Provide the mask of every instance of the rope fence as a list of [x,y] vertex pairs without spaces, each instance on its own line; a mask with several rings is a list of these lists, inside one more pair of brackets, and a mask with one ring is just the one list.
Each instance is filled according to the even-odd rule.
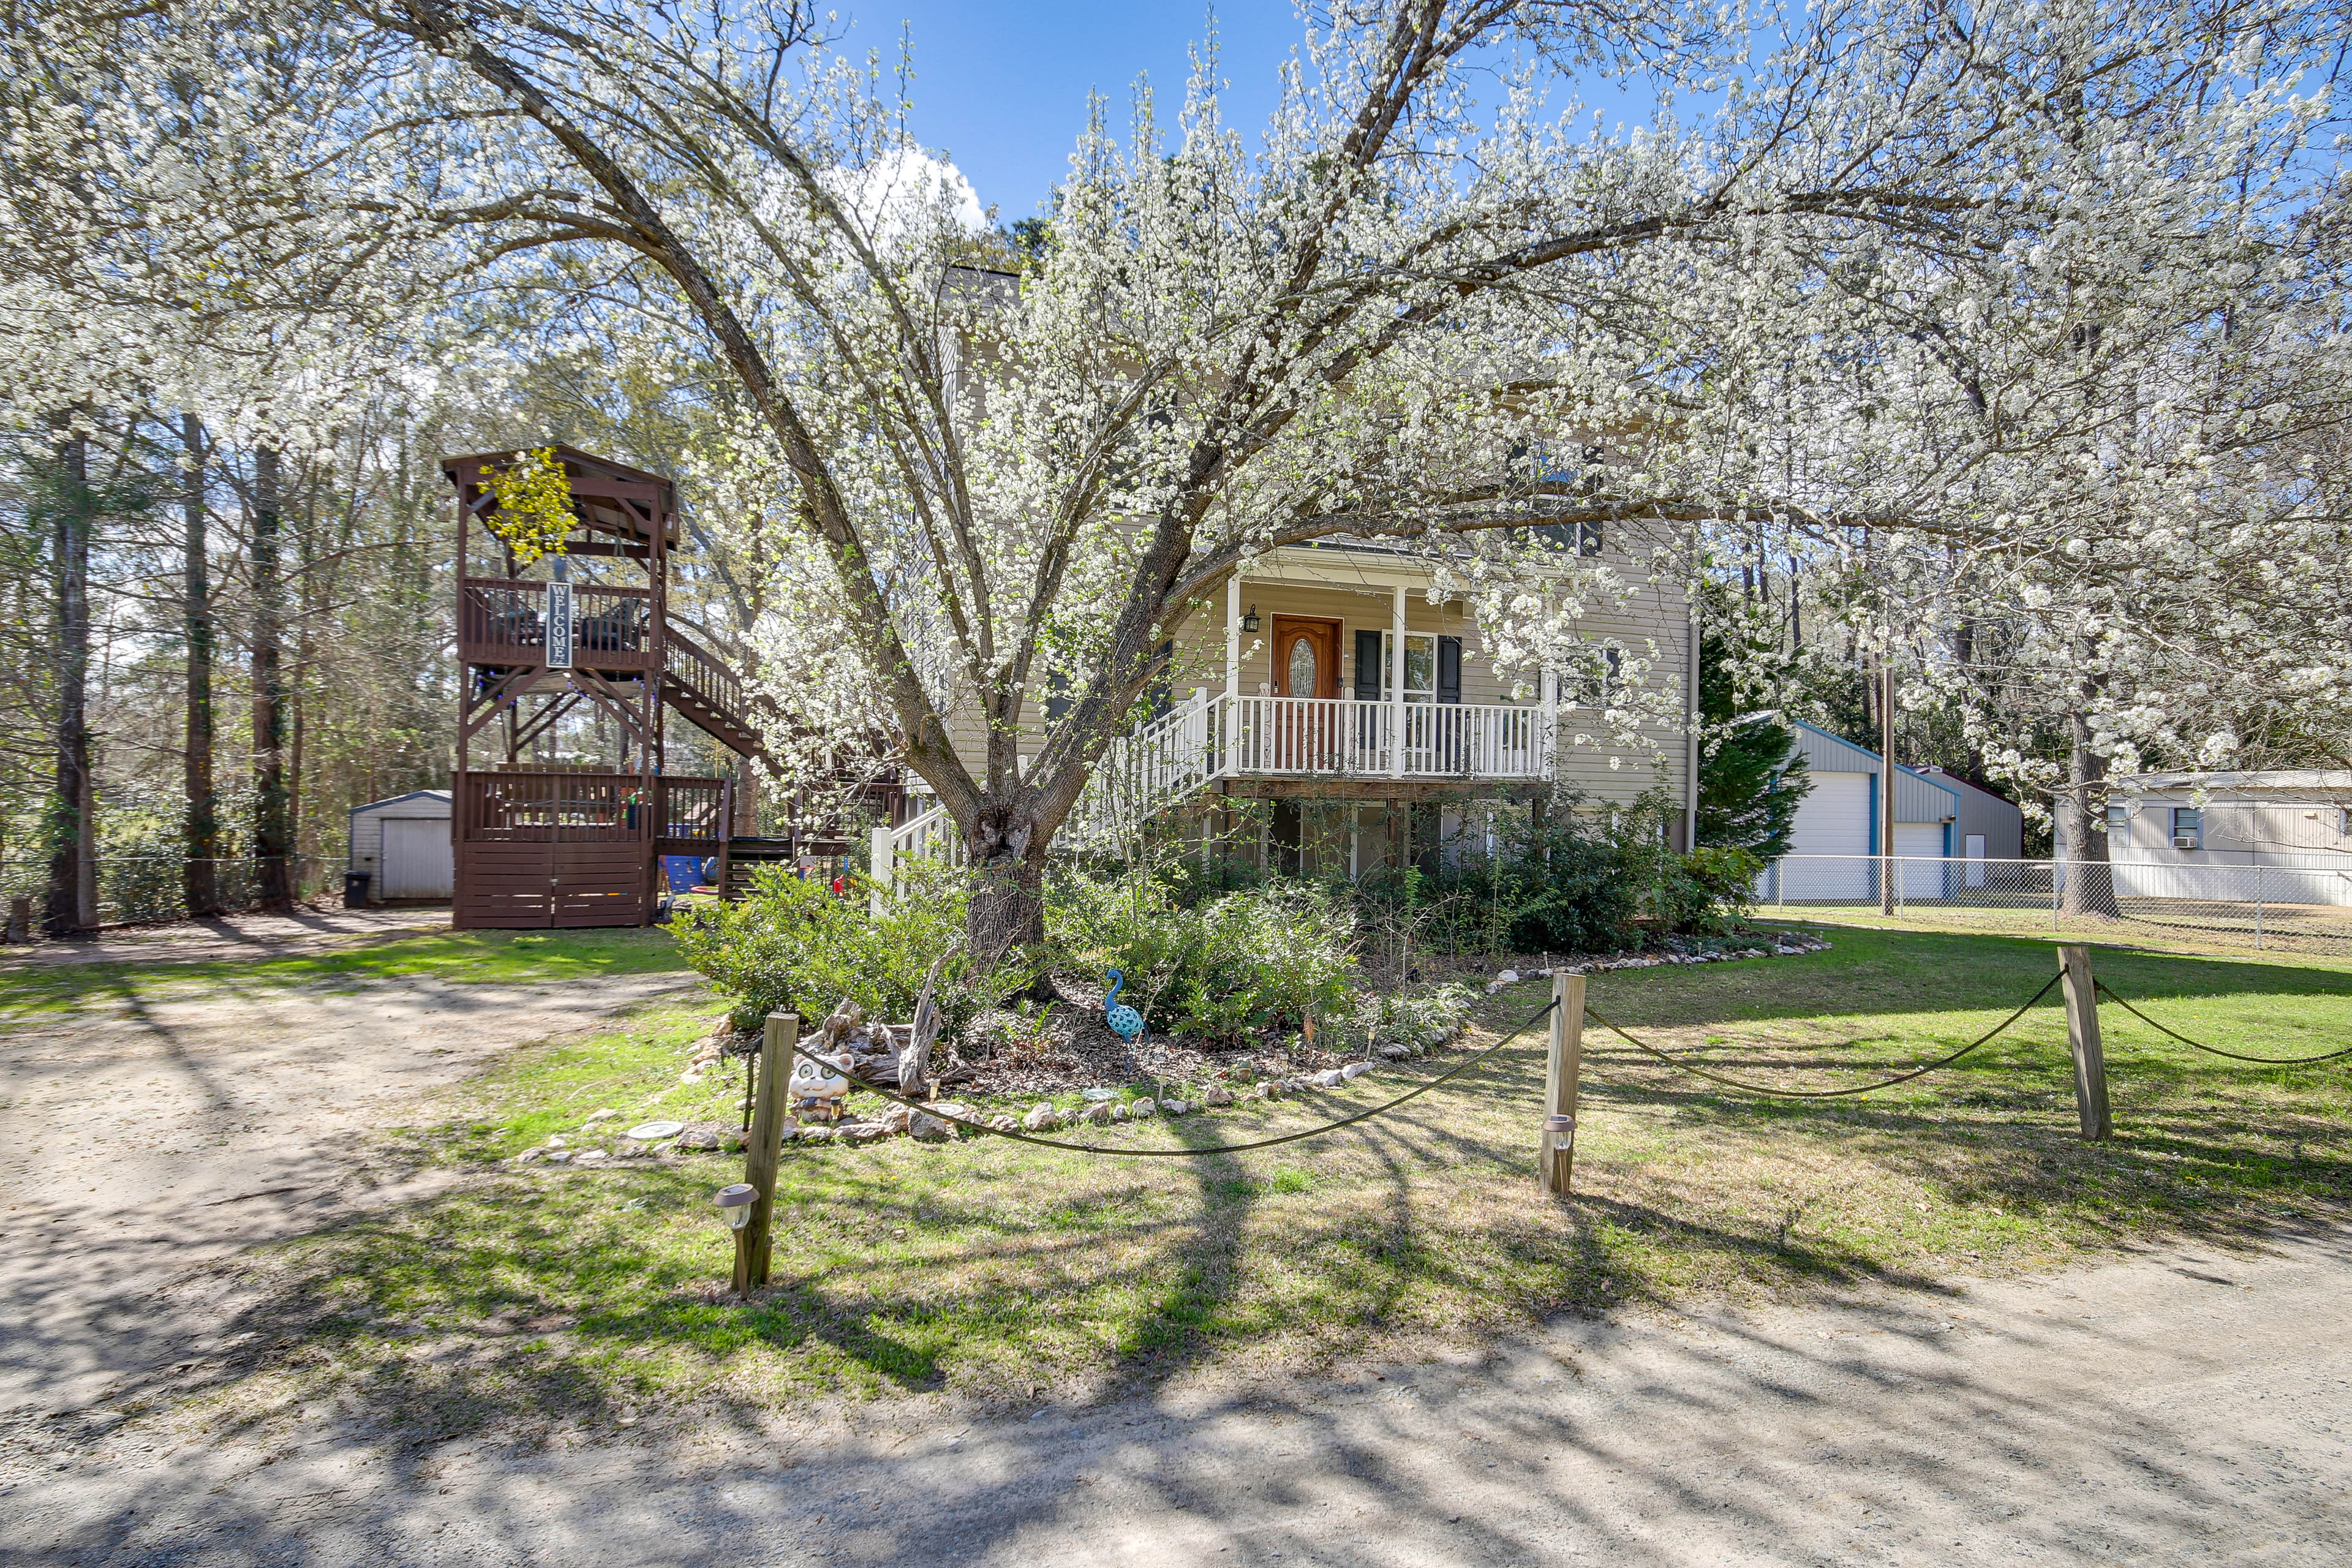
[[[1556,999],[1518,1025],[1499,1040],[1434,1078],[1382,1104],[1301,1131],[1244,1143],[1175,1149],[1142,1149],[1045,1138],[945,1113],[935,1106],[879,1087],[853,1080],[853,1088],[975,1133],[1063,1151],[1131,1158],[1194,1158],[1263,1150],[1310,1139],[1386,1114],[1482,1065],[1553,1014],[1560,1005]],[[1802,1100],[1842,1099],[1871,1094],[1916,1079],[1952,1066],[2010,1030],[2063,983],[2063,972],[2054,974],[1991,1028],[1942,1057],[1867,1084],[1824,1089],[1794,1089],[1741,1079],[1682,1058],[1633,1035],[1586,1003],[1582,1015],[1634,1049],[1673,1069],[1754,1097]],[[2266,1058],[2229,1051],[2193,1040],[2150,1017],[2103,982],[2095,982],[2096,993],[2178,1043],[2229,1059],[2270,1066],[2311,1065],[2352,1056],[2352,1047],[2303,1058]],[[815,1053],[795,1042],[791,1055],[822,1062]]]
[[1958,1061],[2007,1030],[2059,984],[2061,976],[2053,974],[2047,983],[1993,1028],[1943,1058],[1872,1084],[1824,1090],[1796,1090],[1741,1081],[1684,1060],[1639,1039],[1586,1005],[1585,1015],[1644,1054],[1677,1069],[1745,1093],[1764,1097],[1805,1100],[1834,1099],[1871,1093],[1919,1078]]
[[[2097,1142],[2113,1137],[2097,1009],[2102,996],[2179,1044],[2227,1059],[2273,1067],[2306,1066],[2352,1057],[2352,1047],[2303,1058],[2263,1058],[2204,1045],[2150,1017],[2094,976],[2086,945],[2060,944],[2060,970],[1992,1027],[1946,1055],[1866,1084],[1823,1089],[1794,1089],[1742,1079],[1675,1057],[1613,1023],[1588,1004],[1582,973],[1554,973],[1554,999],[1495,1043],[1391,1100],[1307,1129],[1245,1142],[1176,1148],[1134,1148],[1039,1137],[1027,1131],[980,1122],[875,1085],[853,1082],[856,1088],[971,1133],[1072,1152],[1132,1159],[1185,1159],[1231,1155],[1304,1142],[1387,1114],[1485,1064],[1546,1019],[1551,1019],[1538,1175],[1545,1189],[1563,1198],[1570,1194],[1583,1020],[1588,1018],[1645,1056],[1669,1068],[1744,1095],[1803,1101],[1844,1099],[1878,1092],[1951,1067],[2007,1032],[2062,984],[2082,1137]],[[721,1190],[715,1199],[733,1218],[737,1243],[736,1289],[746,1297],[770,1279],[770,1237],[784,1100],[782,1078],[795,1056],[830,1068],[834,1065],[798,1041],[796,1017],[772,1014],[761,1056],[746,1085],[747,1100],[757,1080],[760,1104],[747,1151],[746,1182]]]
[[2097,992],[2140,1021],[2182,1045],[2221,1058],[2254,1064],[2275,1066],[2295,1066],[2319,1063],[2352,1056],[2352,1047],[2302,1058],[2267,1058],[2232,1052],[2191,1039],[2152,1018],[2101,981],[2096,983]]

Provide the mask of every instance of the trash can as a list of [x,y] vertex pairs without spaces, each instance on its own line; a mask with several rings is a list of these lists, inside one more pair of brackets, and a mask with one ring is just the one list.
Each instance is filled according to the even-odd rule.
[[365,872],[347,872],[343,879],[343,906],[348,910],[364,909],[367,905],[372,874]]

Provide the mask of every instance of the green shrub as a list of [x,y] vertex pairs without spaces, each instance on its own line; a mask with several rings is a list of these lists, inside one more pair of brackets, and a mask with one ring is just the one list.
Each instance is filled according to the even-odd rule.
[[1356,1017],[1357,1036],[1371,1046],[1396,1044],[1419,1051],[1442,1046],[1459,1033],[1468,1021],[1475,995],[1468,987],[1455,983],[1445,983],[1414,991],[1383,994],[1367,993],[1360,1000]]
[[1059,963],[1092,971],[1116,966],[1127,974],[1126,999],[1154,1026],[1226,1045],[1258,1032],[1297,1030],[1307,1016],[1328,1016],[1348,1011],[1356,985],[1354,911],[1346,900],[1313,884],[1278,882],[1184,902],[1168,879],[1142,871],[1104,879],[1071,868],[1057,875],[1048,889],[1048,939]]
[[1664,930],[1679,932],[1713,934],[1721,931],[1747,910],[1763,860],[1754,853],[1740,847],[1704,846],[1685,856],[1666,855],[1654,870],[1646,898],[1647,910]]
[[1672,798],[1654,791],[1633,805],[1606,814],[1571,804],[1541,826],[1515,814],[1501,817],[1493,853],[1444,857],[1433,879],[1411,869],[1369,876],[1359,886],[1359,897],[1391,920],[1410,922],[1421,948],[1462,952],[1602,952],[1640,946],[1649,933],[1716,931],[1743,910],[1760,862],[1743,849],[1707,847],[1682,856],[1665,847],[1665,827],[1679,813]]
[[673,928],[684,959],[737,1001],[729,1016],[737,1029],[752,1028],[771,1011],[796,1012],[805,1020],[824,1018],[845,996],[861,1005],[870,1019],[908,1021],[929,969],[941,955],[950,955],[939,993],[944,1037],[959,1039],[973,1017],[1023,984],[1024,977],[1003,969],[976,983],[962,950],[966,901],[962,878],[948,868],[917,865],[897,895],[885,900],[878,917],[869,909],[871,884],[855,879],[845,897],[833,894],[823,881],[802,879],[782,867],[761,868],[751,894],[739,901],[701,907],[680,918]]

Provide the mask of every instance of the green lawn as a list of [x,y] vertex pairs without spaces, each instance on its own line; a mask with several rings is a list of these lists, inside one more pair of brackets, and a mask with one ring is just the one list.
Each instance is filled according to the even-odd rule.
[[[253,1267],[269,1289],[250,1326],[275,1345],[220,1395],[245,1415],[320,1396],[434,1431],[507,1418],[595,1422],[640,1411],[745,1411],[824,1395],[941,1387],[1019,1399],[1072,1388],[1415,1349],[1565,1310],[1793,1294],[1875,1281],[1929,1291],[1959,1274],[2043,1267],[2161,1233],[2233,1238],[2283,1219],[2342,1211],[2352,1191],[2347,1068],[2257,1068],[2195,1055],[2109,1009],[2106,1020],[2116,1141],[2096,1148],[2078,1142],[2057,997],[1953,1069],[1862,1100],[1801,1104],[1722,1094],[1590,1031],[1576,1196],[1555,1204],[1530,1179],[1543,1064],[1539,1037],[1394,1114],[1303,1145],[1181,1161],[1124,1161],[990,1141],[786,1150],[773,1288],[745,1306],[722,1294],[730,1247],[708,1199],[740,1158],[585,1170],[495,1168],[489,1160],[578,1126],[591,1110],[719,1113],[740,1104],[740,1079],[679,1085],[681,1057],[719,1005],[656,1005],[600,1037],[525,1052],[474,1085],[446,1121],[404,1133],[387,1156],[453,1163],[478,1173],[434,1201],[263,1254]],[[1939,1052],[1987,1028],[2047,978],[2053,949],[2031,941],[1840,929],[1830,953],[1595,976],[1594,1006],[1643,1037],[1759,1079],[1824,1088]],[[2341,964],[2101,951],[2100,975],[2170,1025],[2226,1047],[2284,1055],[2352,1042],[2352,973]],[[1105,1131],[1098,1141],[1208,1145],[1296,1128],[1390,1097],[1433,1066],[1418,1064],[1303,1101]],[[1538,1008],[1545,984],[1526,982],[1486,1005],[1490,1027]]]
[[310,987],[401,977],[429,977],[454,983],[530,983],[674,971],[683,968],[668,934],[656,929],[532,932],[468,931],[409,936],[306,955],[256,959],[55,963],[0,960],[0,1020],[68,1012],[94,1000],[152,1000],[202,995],[209,989],[231,984],[240,990]]

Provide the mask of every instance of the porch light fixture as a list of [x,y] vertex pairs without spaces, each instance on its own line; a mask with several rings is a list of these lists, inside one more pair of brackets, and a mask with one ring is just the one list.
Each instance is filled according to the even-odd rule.
[[738,1183],[721,1188],[714,1195],[713,1201],[732,1230],[740,1231],[748,1225],[758,1193],[751,1184]]
[[1260,628],[1260,618],[1254,602],[1241,619],[1241,631],[1249,634],[1255,634]]

